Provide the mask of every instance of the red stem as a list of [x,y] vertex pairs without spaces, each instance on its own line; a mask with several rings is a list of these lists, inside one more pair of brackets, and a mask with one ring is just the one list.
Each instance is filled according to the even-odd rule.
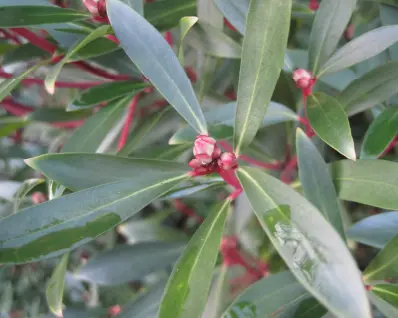
[[137,94],[132,100],[129,106],[127,115],[125,123],[122,130],[120,140],[119,139],[118,151],[120,151],[125,145],[127,141],[131,124],[136,108],[137,105],[140,98],[140,94]]
[[196,211],[195,211],[185,204],[182,200],[178,199],[175,199],[173,202],[174,207],[185,216],[194,218],[198,223],[202,223],[204,220],[204,218],[196,213]]
[[394,148],[398,141],[398,136],[395,136],[394,138],[389,144],[383,152],[378,158],[380,158],[386,155],[387,154]]

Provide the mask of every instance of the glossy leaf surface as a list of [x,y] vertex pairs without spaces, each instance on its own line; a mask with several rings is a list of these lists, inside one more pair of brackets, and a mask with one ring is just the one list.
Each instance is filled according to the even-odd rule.
[[352,160],[356,160],[354,144],[348,119],[346,114],[343,108],[336,99],[323,93],[314,93],[308,97],[307,114],[308,119],[312,127],[316,133],[323,141],[346,157]]
[[275,247],[299,282],[326,307],[335,314],[346,317],[371,317],[370,309],[360,274],[355,262],[341,237],[314,207],[303,197],[282,182],[264,173],[258,168],[239,168],[238,177],[261,225]]
[[187,247],[175,266],[172,273],[163,296],[162,301],[158,315],[159,318],[167,318],[171,316],[178,318],[200,317],[204,309],[206,302],[212,279],[211,273],[215,265],[222,234],[229,209],[230,201],[228,200],[223,203],[216,206],[212,212],[205,220],[191,239]]
[[176,56],[169,45],[152,25],[131,8],[118,0],[108,0],[107,5],[108,15],[115,33],[119,40],[123,48],[134,63],[138,67],[145,77],[149,79],[157,89],[165,98],[196,131],[200,133],[206,133],[207,129],[204,117],[189,80],[178,60]]
[[250,6],[246,24],[246,34],[244,38],[238,89],[238,99],[235,119],[234,144],[236,154],[238,155],[243,147],[248,146],[255,136],[260,126],[274,90],[282,68],[289,30],[291,6],[292,4],[291,0],[252,0]]

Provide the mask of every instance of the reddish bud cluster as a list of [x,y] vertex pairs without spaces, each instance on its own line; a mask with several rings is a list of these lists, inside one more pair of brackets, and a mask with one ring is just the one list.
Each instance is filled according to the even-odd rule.
[[319,0],[311,0],[311,2],[310,2],[308,7],[310,7],[308,8],[314,11],[318,9],[320,5],[318,1]]
[[301,89],[302,89],[304,95],[307,96],[311,94],[312,88],[316,80],[310,71],[303,69],[298,69],[293,72],[293,79],[295,82],[297,87]]
[[34,192],[32,195],[32,200],[33,204],[39,204],[43,203],[47,201],[47,198],[45,194],[41,192]]
[[220,169],[226,171],[235,169],[237,166],[237,160],[236,156],[232,153],[228,152],[222,153],[219,147],[217,147],[215,139],[206,135],[200,135],[196,137],[193,149],[193,153],[196,159],[192,159],[189,163],[189,166],[194,169],[195,175],[206,175],[217,171]]

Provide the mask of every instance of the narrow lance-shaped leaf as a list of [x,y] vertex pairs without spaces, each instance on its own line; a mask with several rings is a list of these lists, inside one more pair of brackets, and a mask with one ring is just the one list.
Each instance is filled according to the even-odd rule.
[[398,210],[398,196],[396,195],[398,190],[398,164],[394,162],[382,160],[358,160],[355,162],[348,160],[342,160],[333,163],[329,166],[339,199],[351,201],[390,210]]
[[388,99],[398,92],[398,62],[389,62],[368,72],[361,77],[351,82],[341,93],[337,98],[339,102],[343,105],[348,115],[351,116],[370,108]]
[[312,26],[309,43],[309,61],[308,68],[312,71],[314,75],[317,75],[319,70],[322,66],[335,51],[346,27],[356,6],[357,0],[323,0],[320,5],[319,9],[317,10],[314,22]]
[[382,299],[389,303],[390,304],[398,310],[398,285],[394,284],[378,284],[373,286],[372,287],[372,292]]
[[183,41],[185,37],[194,24],[197,23],[198,19],[197,17],[184,17],[182,18],[181,18],[179,23],[180,29],[180,39],[178,45],[178,53],[177,55],[179,60],[182,66],[183,65],[184,67],[184,58]]
[[18,190],[14,195],[14,203],[13,210],[15,214],[18,211],[21,200],[34,188],[38,185],[39,185],[45,182],[45,180],[43,179],[38,178],[34,178],[32,179],[28,179],[24,181]]
[[149,159],[137,159],[117,157],[113,155],[82,153],[66,153],[64,154],[49,154],[25,160],[26,163],[36,170],[41,172],[49,178],[75,191],[81,190],[107,183],[110,183],[130,179],[145,183],[145,180],[162,177],[167,179],[175,175],[187,173],[190,168],[185,164],[175,162]]
[[319,211],[323,214],[326,220],[333,226],[343,239],[345,238],[344,229],[341,214],[340,205],[333,182],[328,170],[328,167],[324,160],[314,145],[301,129],[298,129],[296,136],[296,146],[298,158],[298,163],[300,179],[306,198],[317,207]]
[[398,275],[398,235],[396,235],[376,256],[368,266],[363,273],[363,277],[366,282],[377,280],[383,280],[394,277]]
[[177,242],[173,243],[157,242],[145,242],[132,245],[124,245],[104,252],[88,260],[86,264],[80,268],[75,273],[76,277],[85,281],[101,285],[116,285],[130,282],[131,281],[139,280],[143,277],[153,272],[161,270],[173,264],[181,254],[186,244]]
[[366,133],[363,143],[361,153],[361,159],[377,159],[384,151],[397,134],[398,132],[398,107],[393,107],[388,109],[387,109],[382,113],[374,120]]
[[55,82],[57,78],[63,67],[74,54],[78,53],[79,50],[84,47],[89,43],[93,41],[106,35],[111,29],[109,25],[105,25],[98,28],[91,33],[86,37],[77,43],[72,47],[61,61],[50,70],[45,79],[45,86],[47,90],[50,94],[54,94],[55,86]]
[[245,290],[242,294],[237,297],[231,305],[227,308],[222,317],[225,318],[238,316],[243,313],[243,317],[271,317],[275,312],[279,312],[283,310],[288,309],[292,306],[296,305],[302,300],[310,296],[302,286],[290,272],[280,272],[282,273],[273,274],[260,280]]
[[145,88],[149,86],[147,83],[138,83],[130,81],[116,81],[96,86],[83,91],[80,94],[71,104],[67,106],[67,111],[73,111],[93,106],[105,101],[109,101],[119,97],[136,94]]
[[366,33],[355,39],[349,42],[332,55],[328,61],[322,66],[317,75],[319,77],[325,74],[339,71],[368,59],[380,53],[398,41],[398,25],[388,26],[378,28]]
[[249,144],[255,136],[260,126],[280,74],[284,61],[284,55],[287,43],[290,23],[290,16],[292,0],[252,0],[250,4],[246,25],[246,34],[244,38],[241,66],[239,78],[238,93],[238,101],[235,119],[234,144],[236,154],[239,155],[241,149]]
[[266,174],[257,168],[239,168],[238,177],[262,227],[285,262],[301,284],[328,309],[337,316],[346,317],[371,317],[370,307],[367,300],[365,291],[360,273],[355,262],[341,237],[323,217],[316,208],[303,197],[282,182]]
[[120,119],[124,111],[124,109],[131,97],[130,96],[118,100],[111,103],[89,118],[84,125],[77,129],[70,138],[64,145],[62,151],[65,152],[77,152],[81,151],[90,152],[95,152],[102,141],[116,122]]
[[20,263],[36,261],[57,256],[74,249],[92,240],[120,223],[139,211],[151,202],[187,178],[187,174],[171,173],[169,179],[161,175],[138,181],[133,178],[102,185],[67,195],[21,211],[15,214],[0,220],[0,263]]
[[343,108],[336,99],[323,93],[314,93],[308,97],[307,116],[311,126],[319,137],[330,146],[351,160],[356,160],[356,155],[352,136],[348,118]]
[[393,306],[372,292],[368,292],[368,296],[373,305],[375,305],[380,312],[386,316],[384,317],[391,318],[396,318],[398,315],[398,309]]
[[199,104],[194,93],[192,86],[185,72],[171,48],[158,31],[147,21],[131,8],[118,0],[107,0],[107,12],[113,28],[123,48],[134,63],[140,70],[153,84],[164,97],[197,132],[207,134],[207,129],[205,120]]
[[15,131],[29,124],[29,122],[28,118],[24,117],[7,116],[5,117],[0,117],[0,137],[4,137],[8,136],[14,132]]
[[239,1],[229,0],[215,0],[215,2],[218,7],[222,12],[228,21],[238,30],[240,34],[244,35],[246,26],[246,19],[249,8],[250,0],[243,0]]
[[356,223],[347,231],[347,237],[358,242],[378,248],[383,248],[389,241],[393,239],[398,232],[398,214],[397,210],[392,212],[385,212],[374,215],[367,217]]
[[4,6],[0,7],[0,14],[2,18],[0,22],[0,27],[3,28],[22,27],[26,26],[46,24],[67,22],[71,22],[89,18],[91,15],[73,10],[49,6]]
[[57,317],[62,317],[63,296],[64,292],[65,275],[67,270],[67,266],[69,257],[69,253],[65,253],[62,257],[60,261],[57,265],[53,272],[46,289],[46,296],[49,308]]
[[197,318],[201,316],[205,306],[212,279],[212,272],[214,268],[223,231],[230,204],[230,200],[226,200],[222,205],[217,205],[215,208],[196,232],[182,255],[175,266],[172,273],[163,296],[162,301],[158,315],[159,318],[167,318],[171,317],[180,318]]

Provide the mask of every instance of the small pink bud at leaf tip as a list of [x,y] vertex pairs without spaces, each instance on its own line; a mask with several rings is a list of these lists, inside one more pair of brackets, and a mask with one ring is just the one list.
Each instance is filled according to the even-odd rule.
[[35,204],[39,204],[43,203],[47,201],[47,199],[44,193],[40,192],[34,192],[32,195],[32,202]]
[[210,163],[212,160],[213,153],[216,147],[215,145],[217,141],[213,138],[205,135],[200,135],[196,137],[196,138],[193,149],[193,153],[196,159],[198,159],[204,164]]
[[312,74],[311,72],[304,69],[298,69],[293,72],[293,80],[295,81],[298,88],[303,88],[301,89],[307,88],[311,86],[313,81],[312,80]]
[[237,160],[236,155],[230,152],[226,152],[222,154],[221,155],[219,161],[218,159],[218,164],[221,169],[225,170],[229,170],[233,169],[237,167]]

